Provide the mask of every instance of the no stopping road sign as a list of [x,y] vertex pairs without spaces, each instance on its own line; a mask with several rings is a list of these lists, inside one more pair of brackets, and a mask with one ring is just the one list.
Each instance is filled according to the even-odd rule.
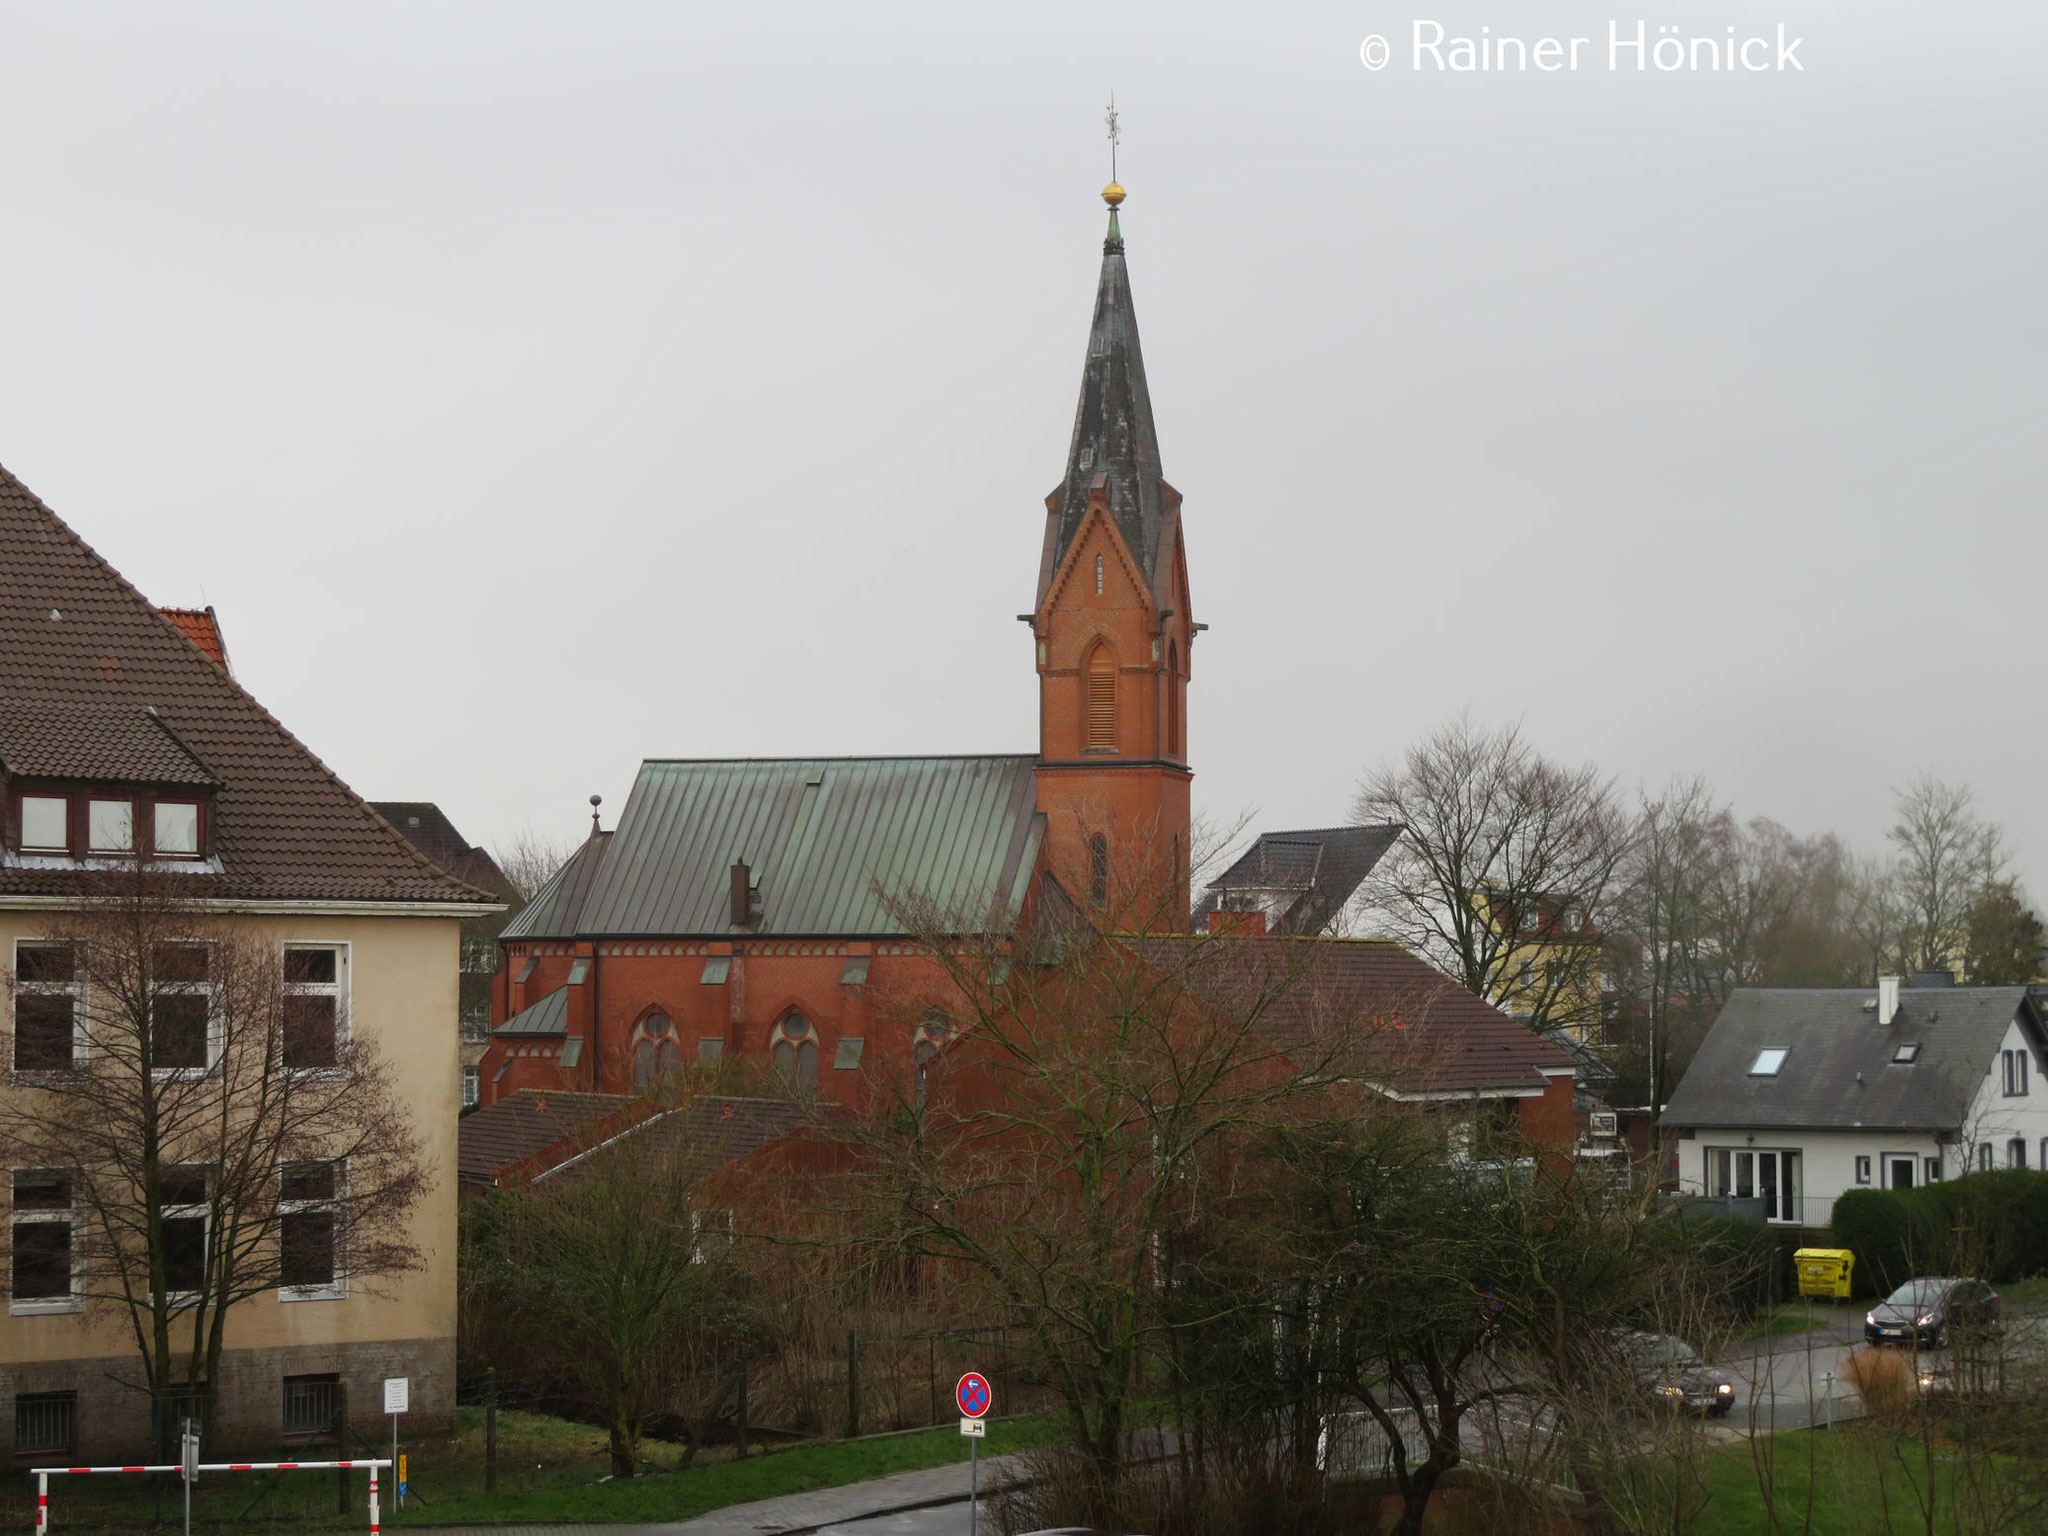
[[992,1394],[990,1385],[980,1373],[970,1372],[960,1377],[956,1389],[956,1402],[963,1417],[978,1419],[985,1415],[991,1406]]

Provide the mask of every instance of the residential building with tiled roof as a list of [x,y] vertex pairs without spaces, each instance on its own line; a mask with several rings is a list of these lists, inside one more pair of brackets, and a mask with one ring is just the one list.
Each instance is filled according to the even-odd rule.
[[1879,979],[1876,988],[1740,989],[1731,992],[1660,1117],[1682,1191],[1712,1200],[1740,1202],[1768,1222],[1826,1227],[1836,1198],[1855,1188],[1905,1188],[1995,1167],[2048,1168],[2048,1083],[2041,1080],[2048,1044],[2040,1001],[2027,987],[1959,987],[1946,972]]
[[[50,929],[111,871],[139,869],[280,952],[283,971],[319,994],[318,1018],[382,1053],[429,1166],[453,1168],[459,1085],[457,1017],[459,924],[497,910],[500,901],[414,848],[232,677],[212,610],[164,610],[149,601],[20,481],[0,469],[0,966],[19,976],[27,952],[46,959]],[[338,1271],[326,1285],[262,1294],[231,1309],[219,1399],[222,1442],[279,1443],[298,1381],[410,1375],[415,1416],[425,1425],[453,1419],[455,1179],[446,1172],[416,1210],[425,1269],[386,1281],[375,1298]],[[45,1262],[32,1292],[18,1273],[0,1335],[0,1360],[14,1391],[51,1407],[31,1418],[40,1435],[61,1423],[67,1443],[36,1448],[78,1460],[130,1455],[144,1446],[150,1420],[148,1395],[134,1392],[135,1348],[110,1311],[85,1309],[80,1268]],[[22,1052],[37,1049],[85,1049],[81,1000],[51,995],[47,978],[25,993],[10,985],[11,1094],[35,1093]],[[24,997],[36,1004],[36,1029],[23,1029]],[[37,1240],[71,1230],[46,1223]]]

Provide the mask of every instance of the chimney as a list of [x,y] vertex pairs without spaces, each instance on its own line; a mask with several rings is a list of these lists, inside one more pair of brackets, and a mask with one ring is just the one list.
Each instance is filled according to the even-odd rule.
[[730,914],[732,927],[747,927],[759,918],[762,907],[759,887],[751,882],[750,866],[742,859],[732,864],[730,882]]
[[1244,911],[1212,910],[1209,916],[1209,933],[1214,934],[1227,934],[1241,936],[1263,936],[1266,932],[1266,914],[1261,910]]
[[1895,975],[1885,975],[1878,978],[1877,989],[1877,1021],[1881,1027],[1890,1025],[1897,1016],[1900,1000],[1901,978]]

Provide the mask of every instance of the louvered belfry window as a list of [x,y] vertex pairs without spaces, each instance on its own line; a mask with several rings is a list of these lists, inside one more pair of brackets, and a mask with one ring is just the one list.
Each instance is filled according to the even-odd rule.
[[1114,659],[1106,647],[1099,646],[1090,654],[1085,671],[1084,720],[1085,748],[1091,751],[1114,751],[1116,747],[1116,669]]

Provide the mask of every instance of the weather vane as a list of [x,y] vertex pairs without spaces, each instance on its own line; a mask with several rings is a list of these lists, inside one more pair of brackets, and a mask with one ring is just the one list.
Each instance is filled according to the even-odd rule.
[[1116,154],[1120,139],[1120,122],[1112,91],[1106,112],[1107,134],[1112,154],[1112,183],[1117,182]]

